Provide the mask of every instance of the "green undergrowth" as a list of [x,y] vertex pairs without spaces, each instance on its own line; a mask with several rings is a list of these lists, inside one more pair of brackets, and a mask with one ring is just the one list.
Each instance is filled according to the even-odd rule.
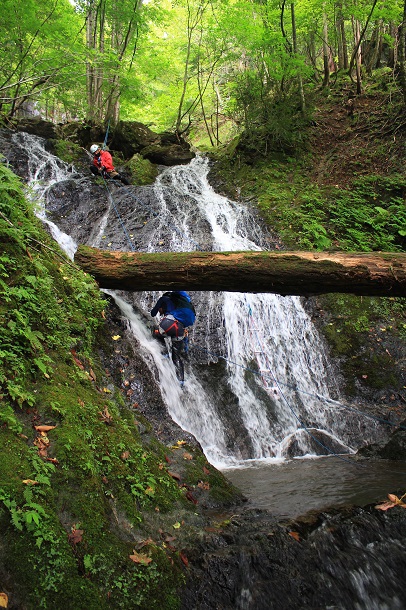
[[229,170],[230,160],[219,162],[220,174],[228,187],[230,194],[245,199],[257,201],[262,216],[270,228],[279,235],[287,249],[301,250],[384,251],[404,251],[406,244],[406,176],[396,173],[389,176],[373,175],[355,177],[348,188],[322,186],[312,181],[309,175],[309,158],[299,159],[279,155],[258,161],[254,166],[234,161]]
[[[298,159],[283,157],[279,154],[251,165],[233,161],[230,168],[230,159],[220,161],[218,174],[231,196],[236,195],[247,201],[258,201],[260,212],[270,229],[280,236],[286,250],[367,252],[371,251],[404,252],[406,244],[406,178],[404,174],[373,175],[359,176],[353,180],[349,188],[316,185],[310,178],[310,158]],[[325,295],[322,300],[323,306],[330,314],[328,325],[320,325],[331,348],[331,354],[339,359],[346,381],[346,392],[354,396],[361,389],[403,393],[405,381],[402,355],[392,347],[397,343],[404,344],[406,323],[406,300],[402,298],[362,298],[349,295]]]
[[352,295],[338,294],[330,294],[317,298],[323,308],[327,313],[327,323],[322,326],[322,330],[331,348],[332,354],[341,360],[346,384],[346,394],[355,395],[358,389],[363,387],[390,394],[394,392],[401,396],[404,390],[404,352],[397,347],[406,344],[406,306],[405,299],[395,298],[356,297]]
[[[406,248],[406,176],[401,161],[404,151],[405,137],[399,98],[389,101],[380,83],[371,82],[366,87],[366,91],[353,118],[344,116],[342,110],[345,90],[332,91],[324,100],[318,99],[319,106],[325,108],[317,115],[321,128],[313,127],[313,148],[290,155],[271,151],[267,156],[244,157],[239,150],[237,141],[210,154],[214,160],[213,175],[231,199],[241,200],[257,208],[270,230],[279,237],[285,250],[368,252],[404,252]],[[396,346],[405,344],[406,303],[404,298],[361,298],[348,295],[327,295],[320,300],[329,320],[327,325],[320,324],[334,356],[339,357],[346,380],[348,393],[354,394],[361,389],[404,392],[404,354]],[[391,129],[396,130],[396,136],[391,135]]]
[[[97,355],[101,345],[110,346],[104,311],[107,305],[95,283],[68,259],[43,229],[23,193],[22,184],[6,167],[0,164],[0,237],[2,245],[0,264],[0,462],[0,581],[12,607],[55,609],[175,609],[179,607],[178,590],[184,580],[184,566],[177,543],[165,544],[166,531],[173,532],[174,523],[186,530],[189,526],[179,519],[178,513],[195,515],[196,508],[186,497],[187,489],[170,473],[165,456],[171,452],[148,433],[151,427],[127,403],[123,392],[107,381]],[[209,483],[214,487],[223,483],[212,477]],[[196,482],[197,473],[190,472],[190,480]],[[146,524],[155,523],[153,531]]]

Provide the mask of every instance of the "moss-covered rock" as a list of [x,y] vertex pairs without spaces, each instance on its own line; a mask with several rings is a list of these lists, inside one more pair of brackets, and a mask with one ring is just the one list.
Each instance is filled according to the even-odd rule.
[[125,164],[125,168],[131,172],[132,180],[135,184],[140,186],[144,185],[153,184],[158,174],[158,170],[157,166],[137,153]]

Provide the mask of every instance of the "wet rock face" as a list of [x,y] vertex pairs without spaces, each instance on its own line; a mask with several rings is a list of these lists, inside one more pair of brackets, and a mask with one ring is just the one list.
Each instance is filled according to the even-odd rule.
[[264,512],[250,511],[238,512],[220,522],[216,533],[206,533],[193,549],[185,551],[189,560],[186,586],[182,594],[182,610],[210,610],[217,608],[224,610],[265,610],[320,609],[333,608],[339,610],[405,607],[406,599],[402,573],[406,566],[406,559],[402,549],[402,531],[406,523],[406,511],[399,508],[384,514],[369,506],[368,509],[344,509],[339,512],[320,515],[311,519],[281,524]]

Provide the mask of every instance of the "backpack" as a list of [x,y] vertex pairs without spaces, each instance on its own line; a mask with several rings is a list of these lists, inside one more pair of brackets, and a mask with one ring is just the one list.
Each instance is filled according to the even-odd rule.
[[188,294],[183,291],[173,291],[171,292],[166,292],[163,296],[169,297],[175,306],[175,310],[171,312],[173,316],[182,323],[185,327],[193,325],[195,321],[196,315],[195,309],[192,303]]

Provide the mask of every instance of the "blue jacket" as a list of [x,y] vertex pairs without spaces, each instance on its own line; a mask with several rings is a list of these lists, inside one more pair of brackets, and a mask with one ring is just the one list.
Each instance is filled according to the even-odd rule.
[[170,314],[177,320],[182,323],[186,327],[194,324],[196,315],[194,307],[188,294],[184,291],[174,291],[165,293],[162,297],[160,297],[151,311],[151,316],[155,316],[160,311],[163,315]]

